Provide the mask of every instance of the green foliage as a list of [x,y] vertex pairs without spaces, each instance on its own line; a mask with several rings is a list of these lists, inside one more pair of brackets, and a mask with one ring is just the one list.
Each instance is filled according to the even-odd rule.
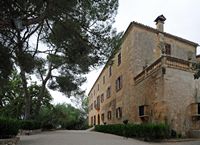
[[18,134],[19,126],[20,126],[18,121],[13,119],[0,117],[0,139],[3,138],[11,138],[17,135]]
[[[118,0],[111,0],[107,1],[103,0],[96,1],[92,0],[83,1],[65,0],[30,1],[22,0],[1,0],[0,3],[1,7],[0,12],[1,21],[0,36],[0,48],[6,48],[0,51],[0,59],[3,58],[0,65],[0,77],[7,79],[11,72],[15,67],[19,70],[22,81],[23,93],[25,109],[24,113],[26,118],[30,118],[31,114],[31,104],[30,93],[28,89],[28,83],[27,76],[31,74],[36,74],[42,85],[38,97],[41,101],[45,96],[43,88],[47,86],[51,89],[60,91],[68,96],[68,97],[78,95],[82,92],[80,86],[86,80],[84,74],[88,73],[90,69],[105,62],[119,43],[118,40],[122,38],[118,36],[116,30],[111,27],[117,14]],[[35,114],[39,112],[41,105],[39,100],[36,105],[37,110]],[[35,43],[30,38],[33,36],[37,36]],[[41,43],[45,43],[47,47],[40,47]]]
[[22,88],[23,88],[21,84],[22,83],[20,77],[17,73],[16,71],[13,71],[8,81],[4,86],[0,87],[0,112],[1,116],[3,116],[15,118],[19,118],[23,115],[24,101],[23,93]]
[[169,126],[164,124],[152,124],[148,123],[150,124],[130,124],[124,125],[124,124],[106,125],[99,125],[95,126],[95,130],[101,132],[114,134],[122,136],[130,137],[143,138],[147,140],[161,139],[168,138],[169,136]]
[[[2,87],[0,87],[0,112],[1,116],[11,117],[14,118],[21,119],[22,116],[24,116],[24,112],[25,104],[24,100],[25,100],[23,93],[23,89],[22,82],[18,73],[16,72],[18,71],[13,71],[7,83],[7,84]],[[31,113],[34,115],[36,115],[35,111],[36,109],[36,104],[37,104],[39,99],[38,98],[40,91],[41,86],[39,86],[35,83],[32,83],[28,88],[29,94],[30,92],[31,102]],[[50,94],[47,89],[45,89],[43,95],[44,96],[41,101],[41,105],[44,106],[51,106],[50,102],[52,101],[52,98]]]
[[50,108],[46,107],[42,107],[41,111],[40,112],[37,117],[37,120],[42,122],[42,126],[45,129],[50,129],[60,127],[64,129],[82,129],[87,127],[86,124],[86,119],[82,117],[82,111],[79,109],[77,109],[70,105],[66,104],[58,104]]
[[31,120],[22,120],[18,121],[20,122],[20,129],[27,130],[31,130],[40,129],[41,127],[41,123],[37,121]]
[[1,87],[5,84],[1,83],[4,82],[7,78],[8,80],[8,77],[11,73],[13,65],[13,64],[10,57],[10,52],[9,54],[10,49],[7,48],[0,44],[0,63],[1,61],[0,66],[0,83],[1,81],[0,86]]

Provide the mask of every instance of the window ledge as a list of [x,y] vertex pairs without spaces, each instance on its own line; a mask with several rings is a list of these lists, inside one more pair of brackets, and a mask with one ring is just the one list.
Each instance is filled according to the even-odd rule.
[[142,115],[138,117],[142,118],[148,118],[150,116],[148,115]]
[[193,114],[192,117],[200,117],[200,114]]

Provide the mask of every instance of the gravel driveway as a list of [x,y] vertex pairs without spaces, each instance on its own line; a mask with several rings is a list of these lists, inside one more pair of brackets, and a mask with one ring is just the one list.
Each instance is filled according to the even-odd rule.
[[122,137],[109,134],[100,133],[96,132],[82,131],[77,131],[59,130],[61,131],[44,132],[40,134],[27,136],[20,136],[20,141],[19,145],[200,145],[200,141],[177,142],[165,143],[151,143],[140,141],[133,139],[127,139]]

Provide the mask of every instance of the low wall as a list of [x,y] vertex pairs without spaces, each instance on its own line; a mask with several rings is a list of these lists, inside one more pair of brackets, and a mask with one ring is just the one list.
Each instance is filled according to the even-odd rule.
[[19,137],[14,137],[16,138],[4,139],[0,139],[0,145],[17,145],[20,139]]

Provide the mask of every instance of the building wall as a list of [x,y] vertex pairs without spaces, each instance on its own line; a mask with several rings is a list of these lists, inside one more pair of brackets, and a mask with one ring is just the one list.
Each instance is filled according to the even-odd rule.
[[[166,111],[167,111],[166,107],[166,103],[163,98],[164,90],[164,82],[163,75],[161,67],[158,71],[156,71],[153,73],[148,77],[142,81],[136,84],[135,85],[135,89],[134,95],[135,101],[135,106],[134,110],[135,110],[134,116],[134,120],[138,123],[142,123],[146,121],[151,122],[166,122]],[[147,120],[142,119],[144,118],[139,117],[139,106],[141,106],[142,105],[147,105],[147,112],[148,118],[146,118]]]
[[[94,85],[89,94],[89,108],[96,99],[104,93],[104,102],[100,104],[100,110],[94,108],[89,111],[89,125],[93,125],[90,118],[96,116],[96,125],[98,122],[98,114],[100,117],[100,124],[107,123],[107,124],[120,123],[127,119],[131,122],[137,123],[141,123],[145,121],[156,122],[163,122],[171,124],[173,128],[179,132],[186,132],[192,128],[200,129],[198,120],[196,122],[191,119],[192,109],[191,103],[195,103],[194,94],[195,90],[199,90],[200,82],[193,80],[193,73],[176,69],[167,68],[165,74],[163,74],[162,69],[160,69],[144,80],[137,84],[134,82],[134,78],[147,67],[157,60],[162,55],[161,50],[165,42],[171,45],[171,56],[186,60],[191,57],[191,61],[196,61],[196,49],[194,45],[185,42],[156,31],[149,30],[143,26],[134,25],[129,28],[126,36],[124,39],[120,49],[113,59],[113,65],[108,65],[104,68]],[[139,117],[139,105],[148,105],[148,113],[149,117],[145,118]],[[116,91],[116,79],[120,76],[122,76],[122,88],[118,91]],[[116,118],[116,108],[122,107],[122,117],[119,119]],[[111,87],[111,96],[107,99],[106,92],[108,87]],[[112,116],[111,120],[106,119],[108,111],[112,111]],[[118,56],[121,52],[121,63],[118,67]],[[109,77],[109,68],[112,67],[112,75]],[[104,120],[103,122],[100,115],[104,112]],[[105,83],[103,83],[103,79],[105,76]],[[196,93],[200,93],[200,92],[196,91]]]
[[166,74],[164,77],[164,85],[165,83],[164,91],[164,100],[167,102],[168,106],[167,120],[170,125],[174,129],[178,132],[181,132],[185,134],[191,129],[200,129],[200,122],[198,121],[193,121],[192,116],[194,114],[194,110],[191,110],[192,104],[198,102],[197,97],[198,99],[198,95],[197,92],[198,92],[200,88],[199,89],[200,80],[194,80],[194,78],[193,73],[187,71],[183,71],[176,69],[167,68],[166,70]]

